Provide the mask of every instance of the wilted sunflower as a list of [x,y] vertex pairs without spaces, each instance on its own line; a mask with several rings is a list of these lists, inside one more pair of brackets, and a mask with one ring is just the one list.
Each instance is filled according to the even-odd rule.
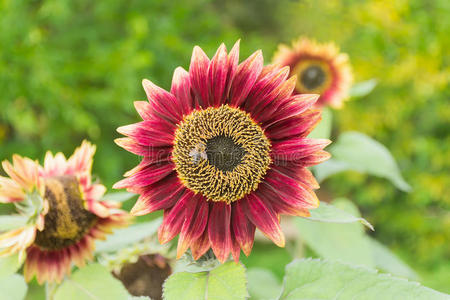
[[328,105],[335,108],[340,108],[348,96],[348,92],[352,83],[352,74],[348,56],[344,53],[340,53],[338,48],[333,43],[321,44],[303,37],[293,42],[291,47],[282,44],[274,56],[273,63],[283,66],[289,66],[291,70],[291,74],[297,76],[295,92],[300,94],[309,93],[315,93],[320,94],[320,99],[315,103],[317,107]]
[[180,67],[175,70],[170,93],[146,80],[142,82],[149,101],[136,101],[135,107],[144,121],[119,128],[119,132],[127,136],[116,140],[117,144],[129,151],[143,157],[139,165],[125,174],[126,178],[115,184],[114,188],[126,188],[141,195],[132,211],[133,215],[142,215],[158,210],[164,210],[164,220],[159,229],[159,241],[164,244],[180,233],[178,244],[178,258],[190,247],[195,259],[199,259],[210,247],[221,262],[225,262],[231,252],[235,260],[239,259],[240,247],[247,256],[251,251],[256,226],[278,246],[284,246],[285,242],[279,223],[279,214],[309,216],[308,209],[317,207],[319,202],[313,190],[319,186],[307,167],[320,163],[328,158],[329,154],[322,150],[330,141],[305,138],[320,119],[320,111],[310,109],[317,99],[318,95],[291,95],[296,83],[295,77],[288,80],[289,68],[263,67],[263,57],[261,51],[256,52],[239,65],[239,42],[227,55],[226,47],[222,44],[211,61],[199,47],[194,47],[189,72]]
[[85,260],[93,258],[94,243],[95,239],[104,239],[106,234],[111,232],[111,228],[125,226],[128,222],[129,216],[114,203],[99,200],[103,195],[106,189],[103,185],[91,182],[91,174],[92,160],[96,147],[85,141],[76,149],[73,155],[67,161],[62,153],[58,153],[54,156],[48,151],[46,155],[43,167],[33,160],[16,155],[13,156],[13,163],[2,161],[3,168],[10,178],[0,176],[0,202],[7,203],[14,203],[19,215],[13,216],[19,219],[23,219],[23,225],[18,228],[0,234],[0,256],[11,255],[19,252],[20,260],[25,259],[24,275],[28,282],[36,275],[38,282],[51,281],[60,282],[66,273],[70,273],[72,262],[79,267],[84,266]]

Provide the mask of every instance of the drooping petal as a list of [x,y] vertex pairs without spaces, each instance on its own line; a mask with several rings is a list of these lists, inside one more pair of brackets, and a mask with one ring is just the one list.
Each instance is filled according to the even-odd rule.
[[178,201],[173,208],[165,210],[164,215],[163,221],[159,228],[158,233],[158,238],[160,243],[164,244],[171,240],[180,232],[185,219],[186,209],[188,204],[195,195],[187,189],[184,194]]
[[195,46],[193,50],[189,72],[191,85],[194,92],[196,96],[197,106],[201,107],[206,108],[209,101],[208,76],[208,69],[210,62],[209,58],[207,56],[199,46]]
[[175,204],[180,198],[184,194],[185,188],[180,182],[175,173],[172,174],[161,180],[147,187],[142,191],[140,196],[138,200],[131,210],[131,214],[135,216],[139,216],[143,215],[162,209],[168,209],[175,205]]
[[197,260],[203,255],[210,249],[210,242],[208,234],[208,229],[206,228],[201,236],[191,244],[190,248],[191,248],[192,255],[195,261],[196,260]]
[[290,138],[292,139],[284,140],[280,141],[273,144],[272,149],[272,154],[273,160],[275,165],[297,165],[297,161],[301,165],[303,158],[313,154],[321,150],[331,143],[331,141],[327,139],[319,139],[297,138]]
[[321,112],[317,110],[309,110],[300,115],[289,118],[277,123],[272,126],[268,127],[265,132],[267,137],[272,140],[281,140],[293,137],[305,137],[313,130],[315,126],[321,119]]
[[326,151],[322,150],[319,151],[302,159],[301,162],[297,162],[298,165],[304,167],[308,167],[316,165],[327,160],[331,157],[331,154]]
[[217,258],[220,262],[224,263],[227,259],[231,250],[232,245],[230,227],[231,209],[231,205],[221,201],[217,202],[211,203],[211,209],[208,226],[208,232],[211,246]]
[[281,106],[285,103],[286,99],[289,99],[295,87],[296,78],[293,76],[284,82],[280,85],[273,91],[271,93],[265,102],[266,104],[257,114],[253,114],[255,118],[259,123],[263,124],[269,121],[276,113]]
[[255,231],[255,225],[249,220],[245,214],[244,209],[242,206],[242,202],[246,200],[245,199],[234,202],[232,205],[232,214],[231,221],[233,233],[236,240],[240,247],[243,251],[247,257],[251,252],[252,247],[253,247]]
[[141,187],[149,185],[154,183],[162,179],[168,175],[173,172],[174,168],[173,163],[162,162],[160,163],[155,163],[148,166],[126,178],[114,184],[113,188],[118,189],[130,187]]
[[299,115],[306,111],[308,109],[316,102],[320,95],[310,94],[303,94],[301,95],[296,95],[286,99],[283,104],[279,106],[279,107],[269,119],[262,124],[262,126],[264,129],[276,123],[294,116]]
[[236,239],[232,238],[232,247],[231,251],[232,255],[233,258],[236,263],[239,263],[240,253],[241,249]]
[[23,188],[26,190],[30,191],[34,188],[40,184],[39,175],[39,167],[37,163],[28,158],[23,158],[18,155],[13,155],[13,164],[6,160],[2,162],[3,169],[10,177],[13,180]]
[[129,125],[119,127],[117,131],[122,134],[128,136],[132,138],[138,143],[143,146],[160,147],[168,147],[172,145],[174,137],[174,133],[176,128],[173,124],[167,121],[159,119],[161,120],[149,120]]
[[311,171],[304,167],[299,167],[295,165],[296,166],[273,166],[273,169],[283,174],[308,186],[309,188],[314,189],[318,189],[319,185]]
[[272,169],[268,171],[265,181],[261,184],[265,184],[272,188],[282,198],[291,203],[299,203],[298,205],[309,209],[318,207],[319,201],[316,195],[312,189],[306,185],[301,182],[295,180],[286,175],[275,170]]
[[9,178],[0,176],[0,203],[5,203],[22,201],[24,199],[25,195],[25,194],[21,186],[13,180]]
[[254,193],[248,195],[243,199],[241,199],[244,210],[247,216],[251,222],[279,247],[284,247],[285,243],[285,238],[280,226],[278,218],[276,214],[271,207],[266,204]]
[[170,159],[172,147],[157,147],[142,145],[138,143],[138,142],[131,138],[118,138],[114,140],[117,145],[134,154],[145,157],[153,162],[164,161]]
[[197,193],[190,201],[187,205],[186,210],[185,220],[183,224],[178,242],[177,253],[177,258],[180,258],[193,242],[201,236],[205,230],[208,221],[209,205],[207,201],[204,197]]
[[255,192],[265,205],[272,207],[275,213],[280,214],[284,214],[296,216],[303,216],[301,217],[309,216],[308,205],[301,201],[295,197],[289,197],[282,193],[277,192],[274,188],[266,183],[262,183],[258,188],[259,189]]
[[252,115],[257,115],[261,111],[278,95],[279,91],[278,87],[284,83],[289,73],[289,69],[290,68],[286,67],[282,69],[276,69],[269,73],[265,76],[256,82],[252,88],[246,100],[243,104],[243,108],[247,111],[252,113]]
[[243,62],[238,65],[232,84],[229,95],[229,104],[234,107],[239,107],[245,100],[256,81],[263,67],[263,59],[262,52],[259,50],[253,54]]

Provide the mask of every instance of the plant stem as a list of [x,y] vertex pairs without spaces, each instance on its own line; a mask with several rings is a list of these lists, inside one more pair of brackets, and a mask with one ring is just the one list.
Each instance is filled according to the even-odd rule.
[[45,286],[45,290],[46,300],[54,300],[54,295],[56,290],[57,284],[53,282],[46,282]]

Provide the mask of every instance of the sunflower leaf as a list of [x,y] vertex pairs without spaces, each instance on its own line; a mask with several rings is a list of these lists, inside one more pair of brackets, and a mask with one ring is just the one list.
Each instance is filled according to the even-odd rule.
[[418,300],[425,299],[430,300],[449,299],[449,296],[431,289],[424,287],[417,283],[394,277],[388,274],[380,274],[375,270],[350,265],[340,262],[330,261],[326,261],[318,259],[303,259],[301,260],[295,260],[286,267],[286,274],[284,279],[283,290],[279,300],[324,299],[362,299],[366,300],[377,299],[413,299]]
[[57,300],[95,300],[99,299],[118,300],[126,299],[130,296],[120,281],[116,280],[106,268],[99,264],[91,264],[74,272],[72,276],[64,281],[56,291],[54,299]]
[[325,162],[314,167],[315,173],[318,180],[322,181],[328,177],[342,171],[351,170],[369,174],[388,179],[399,189],[406,192],[411,190],[410,185],[404,180],[394,159],[387,148],[383,145],[364,134],[357,132],[346,132],[341,134],[336,143],[329,147],[329,151],[332,155],[332,159]]
[[374,260],[377,268],[392,274],[398,276],[415,280],[419,280],[419,277],[415,271],[411,269],[408,265],[401,260],[388,248],[376,240],[368,236],[365,237],[369,242],[371,250],[373,254]]
[[21,227],[25,225],[29,219],[28,217],[19,215],[1,215],[0,218],[0,232],[9,230]]
[[210,271],[192,273],[188,272],[178,272],[169,277],[164,284],[164,300],[176,300],[180,299],[189,300],[214,299],[224,299],[235,300],[246,299],[248,295],[246,287],[246,283],[245,268],[240,264],[233,262],[228,262]]
[[104,195],[101,200],[104,201],[123,202],[127,201],[131,199],[136,196],[138,195],[136,194],[124,191],[121,192],[109,193]]
[[28,288],[23,276],[18,274],[14,274],[5,278],[0,278],[0,300],[22,300],[25,298]]
[[113,252],[120,249],[124,248],[125,246],[137,243],[148,237],[152,236],[156,233],[158,228],[162,221],[162,217],[157,219],[143,223],[139,223],[126,228],[115,230],[113,234],[107,236],[107,239],[104,241],[97,241],[96,246],[96,253],[105,252]]
[[268,270],[260,268],[252,268],[247,271],[248,283],[248,289],[251,299],[258,300],[267,300],[276,299],[279,295],[281,290],[281,286],[274,274]]
[[[300,236],[311,249],[323,258],[332,259],[339,259],[345,262],[371,267],[375,267],[374,260],[371,251],[369,242],[364,238],[366,237],[362,223],[372,228],[370,224],[359,216],[359,212],[357,208],[353,203],[346,199],[341,198],[334,201],[334,205],[328,205],[322,202],[318,209],[311,211],[311,218],[296,218],[295,221],[299,229]],[[322,222],[310,222],[315,219]],[[319,213],[314,212],[320,209]]]
[[21,264],[18,257],[18,253],[14,255],[4,257],[0,257],[0,279],[9,276],[14,273],[20,268]]
[[[343,198],[339,198],[334,200],[335,203],[340,203],[340,205],[344,205],[347,207],[352,206],[349,210],[355,214],[353,214],[334,205],[329,204],[324,202],[321,202],[318,208],[310,210],[311,215],[306,220],[323,222],[330,223],[350,223],[359,222],[371,229],[374,232],[374,228],[368,221],[363,218],[359,217],[359,213],[357,209],[348,199]],[[345,202],[345,204],[341,204]]]
[[379,80],[375,79],[371,79],[369,80],[364,81],[356,83],[352,86],[349,93],[351,97],[363,97],[371,93],[376,86]]

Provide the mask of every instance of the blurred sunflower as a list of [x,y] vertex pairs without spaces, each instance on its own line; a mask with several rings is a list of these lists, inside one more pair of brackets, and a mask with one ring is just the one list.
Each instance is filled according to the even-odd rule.
[[115,184],[114,188],[124,188],[141,195],[131,212],[135,215],[142,215],[158,210],[164,210],[164,219],[158,234],[161,243],[166,243],[180,233],[176,256],[180,257],[190,246],[194,259],[199,259],[210,247],[221,262],[225,261],[231,252],[235,260],[239,261],[240,249],[248,256],[251,251],[256,226],[278,246],[284,246],[285,240],[279,224],[279,214],[309,216],[309,208],[316,208],[319,202],[313,190],[319,187],[311,172],[306,168],[326,160],[330,155],[322,150],[330,141],[305,138],[320,119],[320,111],[310,109],[317,99],[317,95],[292,95],[296,82],[295,77],[288,79],[289,67],[263,66],[263,57],[261,51],[256,52],[239,65],[239,43],[228,53],[223,43],[211,60],[199,47],[194,47],[189,72],[180,67],[175,70],[170,93],[146,80],[142,83],[150,102],[138,101],[134,105],[144,122],[121,127],[117,131],[129,137],[117,139],[116,143],[129,151],[143,157],[139,165],[125,174],[126,178]]
[[19,215],[13,216],[24,219],[23,225],[18,228],[0,234],[0,256],[10,255],[18,253],[21,261],[25,260],[24,274],[27,282],[36,275],[38,282],[51,281],[60,282],[66,273],[70,273],[72,262],[81,268],[87,259],[92,259],[95,239],[104,239],[106,234],[111,232],[111,228],[126,226],[129,220],[129,214],[119,209],[120,205],[113,203],[99,200],[103,195],[106,189],[103,185],[91,182],[91,174],[92,160],[96,147],[85,141],[76,149],[73,155],[67,161],[62,153],[58,153],[54,156],[47,151],[43,167],[33,160],[16,155],[13,156],[13,163],[2,161],[3,169],[10,177],[0,177],[0,203],[14,203]]
[[321,44],[303,37],[292,43],[292,47],[281,44],[278,49],[273,58],[273,63],[282,66],[290,66],[291,74],[297,76],[295,92],[300,94],[309,93],[316,93],[321,95],[315,105],[319,107],[328,105],[335,108],[340,108],[347,97],[353,78],[348,56],[344,53],[340,53],[338,48],[332,43],[325,44]]

